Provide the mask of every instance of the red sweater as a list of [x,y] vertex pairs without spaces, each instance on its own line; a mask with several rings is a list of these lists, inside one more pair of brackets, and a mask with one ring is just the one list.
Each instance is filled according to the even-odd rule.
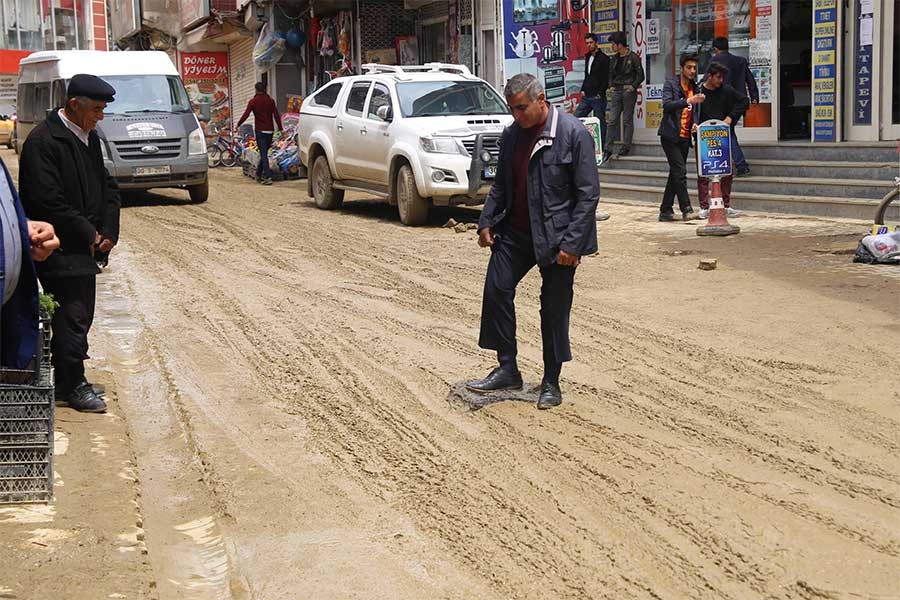
[[282,129],[280,115],[274,100],[267,93],[256,93],[254,97],[249,101],[245,111],[237,124],[238,128],[247,119],[252,111],[255,121],[255,130],[259,132],[275,132],[273,121],[278,124],[278,130]]

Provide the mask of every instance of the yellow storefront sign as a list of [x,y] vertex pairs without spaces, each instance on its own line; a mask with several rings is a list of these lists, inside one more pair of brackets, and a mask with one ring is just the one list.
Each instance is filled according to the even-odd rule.
[[837,0],[815,0],[815,10],[822,9],[829,9],[837,7]]
[[605,34],[612,33],[618,31],[619,27],[617,21],[603,21],[596,24],[594,28],[594,32],[600,34]]
[[815,52],[815,65],[828,65],[835,64],[835,51],[826,51],[824,52]]
[[836,27],[835,23],[820,23],[814,25],[814,37],[830,37],[835,35]]
[[613,10],[618,8],[618,0],[595,0],[594,7],[595,12],[598,12],[606,10]]
[[814,110],[813,120],[834,120],[834,106],[817,106]]
[[650,129],[657,129],[660,125],[663,113],[661,102],[653,101],[646,103],[646,127]]
[[835,92],[835,78],[830,78],[828,79],[816,79],[814,83],[814,92]]

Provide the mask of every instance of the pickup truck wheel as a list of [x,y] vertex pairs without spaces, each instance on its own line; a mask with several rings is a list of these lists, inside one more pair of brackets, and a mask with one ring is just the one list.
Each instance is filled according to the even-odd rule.
[[413,172],[409,165],[402,165],[398,171],[396,182],[397,200],[401,223],[411,226],[424,224],[427,219],[429,208],[428,199],[421,196],[418,192]]
[[202,184],[188,187],[191,202],[195,204],[206,202],[209,194],[209,187],[208,180]]
[[321,209],[328,210],[336,209],[340,207],[343,201],[344,195],[344,190],[335,189],[333,185],[333,179],[331,175],[329,164],[326,156],[320,154],[313,163],[312,174],[313,193],[316,206]]

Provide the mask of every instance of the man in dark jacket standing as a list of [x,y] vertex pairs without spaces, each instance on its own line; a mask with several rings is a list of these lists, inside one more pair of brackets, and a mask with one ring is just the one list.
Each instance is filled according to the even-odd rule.
[[103,116],[106,105],[114,99],[115,89],[96,76],[79,74],[69,81],[65,107],[53,112],[30,133],[23,146],[20,162],[20,196],[28,218],[48,221],[53,225],[60,240],[60,249],[38,266],[38,275],[45,290],[53,295],[60,305],[53,317],[51,349],[56,376],[57,395],[74,409],[86,412],[104,412],[106,408],[101,389],[86,381],[83,361],[88,357],[88,336],[94,316],[96,276],[100,271],[94,258],[96,252],[109,252],[118,241],[120,200],[117,184],[104,167],[99,138],[94,129]]
[[607,104],[606,96],[609,83],[609,77],[610,59],[598,46],[595,34],[589,33],[584,36],[587,52],[585,56],[585,77],[581,89],[583,96],[575,111],[575,116],[579,118],[587,117],[593,111],[594,116],[600,120],[601,138],[603,145],[606,146],[607,134],[606,114]]
[[[712,62],[708,65],[706,77],[699,90],[706,96],[702,104],[695,105],[693,110],[694,124],[691,133],[695,132],[698,124],[711,119],[720,120],[733,127],[734,123],[743,116],[749,106],[749,99],[737,90],[724,83],[728,70],[722,63]],[[699,177],[698,182],[698,189],[699,201],[701,209],[699,215],[700,219],[707,219],[709,212],[709,182],[707,178]],[[721,178],[721,189],[726,212],[729,217],[739,217],[740,212],[730,207],[730,196],[733,177],[729,176]]]
[[235,127],[239,128],[252,112],[254,119],[254,125],[260,158],[256,173],[257,180],[264,185],[272,185],[271,174],[268,157],[268,152],[273,140],[276,123],[279,131],[282,127],[280,115],[274,100],[267,94],[265,82],[257,82],[255,86],[256,94],[249,102],[242,116]]
[[610,86],[612,90],[611,95],[610,117],[608,128],[610,134],[608,143],[604,139],[604,160],[610,157],[613,145],[619,138],[620,121],[624,123],[623,142],[621,147],[617,153],[618,156],[626,156],[630,151],[634,128],[634,112],[637,96],[637,89],[644,80],[645,75],[640,57],[628,48],[626,33],[621,31],[611,34],[608,38],[614,52],[610,62]]
[[[746,58],[731,54],[729,50],[729,43],[727,37],[716,37],[713,42],[713,56],[710,62],[718,62],[724,65],[728,70],[728,75],[725,83],[733,88],[743,95],[748,96],[752,104],[757,104],[759,100],[759,90]],[[750,174],[750,169],[735,133],[736,121],[732,125],[732,147],[736,177],[744,176]]]
[[497,351],[499,365],[486,378],[468,383],[468,389],[479,392],[521,388],[523,383],[517,364],[516,322],[514,301],[517,284],[535,265],[539,267],[542,279],[540,299],[544,371],[537,408],[544,409],[559,405],[562,401],[559,379],[562,363],[571,359],[569,324],[575,272],[582,256],[597,252],[597,239],[595,215],[599,197],[599,183],[592,138],[583,124],[574,117],[551,107],[538,80],[532,74],[519,74],[510,79],[504,91],[515,122],[503,132],[497,177],[484,203],[478,226],[480,247],[490,247],[492,252],[485,280],[479,346]]
[[693,107],[705,100],[705,95],[698,92],[695,81],[697,73],[698,59],[697,54],[685,53],[680,60],[681,74],[664,82],[662,97],[663,114],[658,132],[669,167],[669,175],[660,208],[659,221],[674,221],[673,204],[677,197],[683,220],[690,220],[694,215],[687,188],[686,160],[692,143]]

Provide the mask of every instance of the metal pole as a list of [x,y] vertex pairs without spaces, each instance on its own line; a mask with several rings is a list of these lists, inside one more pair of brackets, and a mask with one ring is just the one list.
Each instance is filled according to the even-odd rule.
[[75,50],[80,48],[79,38],[78,15],[78,8],[79,0],[73,0],[73,13],[75,36]]
[[55,16],[55,0],[50,0],[49,6],[50,10],[51,24],[51,34],[53,42],[53,49],[56,50],[57,48],[57,36]]
[[21,37],[21,33],[19,13],[19,0],[16,0],[14,8],[15,16],[16,27],[17,45],[17,49],[22,50]]

